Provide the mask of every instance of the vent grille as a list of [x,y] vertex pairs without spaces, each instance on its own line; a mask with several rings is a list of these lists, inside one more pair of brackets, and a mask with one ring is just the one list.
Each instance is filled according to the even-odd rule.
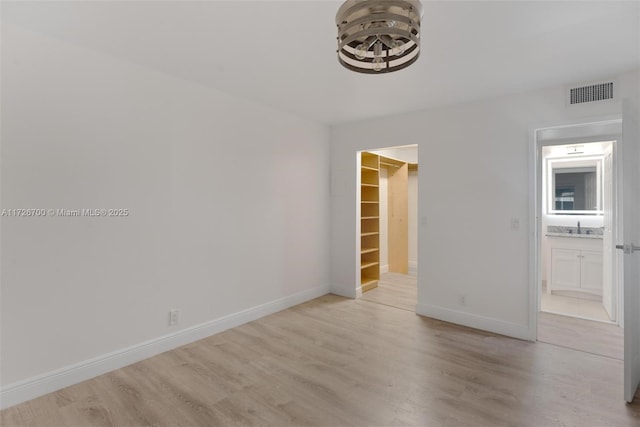
[[614,86],[613,82],[607,82],[609,83],[604,83],[574,88],[570,89],[570,103],[571,105],[575,104],[605,100],[612,99],[614,98],[613,86]]

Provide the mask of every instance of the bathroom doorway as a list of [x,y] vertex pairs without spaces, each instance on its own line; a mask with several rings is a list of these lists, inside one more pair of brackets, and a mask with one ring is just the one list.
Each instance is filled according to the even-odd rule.
[[407,145],[382,148],[358,152],[360,170],[359,185],[358,237],[360,260],[360,281],[357,291],[357,296],[366,301],[414,311],[417,303],[417,278],[418,158],[418,145]]
[[538,191],[535,216],[538,220],[536,263],[538,273],[537,340],[566,347],[622,360],[624,354],[622,322],[623,297],[620,283],[621,263],[613,241],[618,237],[618,214],[616,145],[620,135],[620,123],[612,123],[608,125],[589,125],[561,128],[552,128],[538,131],[536,165],[538,173],[537,186]]
[[612,266],[613,260],[612,236],[613,218],[613,141],[600,141],[595,142],[542,146],[542,160],[541,250],[541,270],[542,282],[540,310],[544,312],[609,323],[617,324],[618,304],[616,297],[617,289]]

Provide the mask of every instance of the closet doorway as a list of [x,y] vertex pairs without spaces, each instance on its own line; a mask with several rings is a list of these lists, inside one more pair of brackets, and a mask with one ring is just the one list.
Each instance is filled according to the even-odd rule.
[[417,303],[417,281],[418,151],[418,145],[390,147],[358,152],[360,166],[359,219],[360,282],[357,294],[366,301],[414,311]]

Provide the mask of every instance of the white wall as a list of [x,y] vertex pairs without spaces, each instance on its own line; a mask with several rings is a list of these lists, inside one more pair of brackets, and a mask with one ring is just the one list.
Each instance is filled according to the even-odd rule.
[[[398,140],[419,146],[419,223],[418,266],[419,272],[418,313],[528,339],[532,330],[529,324],[529,243],[528,228],[530,211],[529,178],[530,126],[558,124],[568,120],[620,113],[620,102],[606,102],[566,107],[564,86],[532,92],[410,113],[403,115],[337,126],[332,129],[332,180],[341,185],[339,194],[332,195],[332,290],[337,294],[355,296],[355,248],[356,224],[355,152],[388,145],[388,141]],[[619,94],[627,96],[630,83],[638,79],[638,72],[619,77]],[[521,229],[511,230],[512,219],[519,219]],[[460,295],[466,296],[466,306],[458,304]]]
[[[635,383],[636,390],[640,386],[640,327],[636,327],[635,354],[636,358],[636,362],[631,369],[635,375],[632,376],[630,381],[632,388]],[[634,308],[633,315],[630,320],[636,325],[640,325],[640,269],[636,257],[635,268],[636,282],[632,285],[636,290],[636,304]],[[635,128],[637,162],[636,164],[640,166],[640,131],[640,118],[636,115]],[[635,242],[640,242],[640,214],[631,220],[633,229],[635,231],[633,237]],[[634,212],[640,213],[640,196],[637,191],[634,197]],[[635,113],[640,115],[640,95],[634,104]],[[640,182],[640,171],[636,167],[635,172],[636,183]],[[640,92],[640,75],[638,81],[637,91]]]
[[[329,129],[256,104],[5,24],[2,29],[2,208],[127,208],[131,215],[123,218],[20,218],[2,217],[2,254],[1,373],[3,390],[53,371],[220,318],[252,309],[268,310],[326,293],[329,289]],[[180,325],[168,327],[168,311],[180,308]]]

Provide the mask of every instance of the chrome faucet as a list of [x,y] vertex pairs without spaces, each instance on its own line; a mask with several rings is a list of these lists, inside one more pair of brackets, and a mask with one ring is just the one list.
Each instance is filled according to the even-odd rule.
[[581,228],[580,221],[578,221],[577,224],[577,234],[581,234]]

